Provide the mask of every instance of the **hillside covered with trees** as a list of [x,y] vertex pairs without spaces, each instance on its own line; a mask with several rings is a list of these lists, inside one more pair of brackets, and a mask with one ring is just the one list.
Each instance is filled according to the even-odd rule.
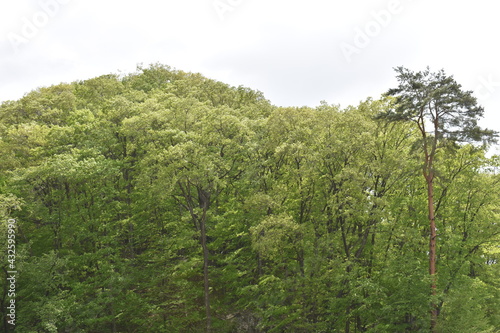
[[[7,250],[1,250],[1,308],[5,332],[150,332],[429,332],[434,311],[437,332],[463,333],[500,332],[500,181],[498,156],[486,158],[487,145],[459,140],[458,136],[439,136],[440,126],[426,138],[418,122],[412,122],[404,98],[386,96],[343,109],[323,102],[319,107],[274,107],[260,92],[226,84],[159,64],[141,68],[127,76],[107,75],[83,81],[40,88],[15,101],[2,102],[0,109],[0,206],[2,249],[8,249],[8,219],[16,219],[16,326],[7,323],[9,262]],[[436,273],[429,275],[429,173],[432,177]],[[436,142],[430,167],[423,149]]]

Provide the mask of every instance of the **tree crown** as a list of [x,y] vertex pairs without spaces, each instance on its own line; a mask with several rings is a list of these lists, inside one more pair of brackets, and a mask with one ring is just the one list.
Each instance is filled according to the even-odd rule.
[[395,97],[395,107],[378,116],[393,121],[415,121],[424,131],[426,124],[430,123],[436,139],[444,138],[459,142],[477,142],[490,143],[496,141],[497,133],[491,130],[479,127],[478,121],[484,114],[484,108],[479,106],[473,92],[463,90],[461,85],[456,82],[453,76],[449,76],[442,70],[435,72],[431,72],[428,66],[424,71],[415,72],[403,67],[396,67],[396,71],[399,84],[396,88],[389,89],[385,95]]

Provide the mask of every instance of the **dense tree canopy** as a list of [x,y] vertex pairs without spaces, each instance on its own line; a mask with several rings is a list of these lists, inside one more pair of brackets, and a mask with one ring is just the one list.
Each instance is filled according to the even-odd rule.
[[[378,114],[395,112],[399,102],[393,98],[371,99],[345,109],[324,103],[317,107],[274,107],[259,91],[229,85],[161,65],[153,65],[126,76],[107,75],[87,80],[37,89],[16,101],[3,102],[0,109],[0,210],[3,249],[7,248],[7,219],[16,219],[16,259],[17,265],[16,332],[427,332],[430,326],[429,305],[435,303],[441,316],[437,328],[440,332],[496,332],[500,326],[500,250],[498,157],[486,158],[485,148],[458,141],[462,133],[452,121],[444,130],[449,134],[434,159],[434,200],[438,240],[435,257],[440,268],[436,295],[429,294],[427,187],[422,179],[421,139],[418,123],[380,120]],[[7,322],[8,289],[5,284],[0,295],[4,331],[15,331]],[[5,249],[0,264],[2,281],[6,281],[9,263]],[[398,115],[411,117],[417,105]]]

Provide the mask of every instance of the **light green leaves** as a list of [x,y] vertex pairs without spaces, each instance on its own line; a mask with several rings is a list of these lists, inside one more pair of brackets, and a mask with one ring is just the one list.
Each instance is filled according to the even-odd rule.
[[252,237],[252,245],[254,249],[260,253],[263,257],[273,259],[282,260],[291,254],[289,252],[294,250],[296,246],[299,246],[302,239],[302,233],[301,228],[295,221],[294,222],[292,216],[282,215],[271,215],[265,218],[257,225],[249,229]]

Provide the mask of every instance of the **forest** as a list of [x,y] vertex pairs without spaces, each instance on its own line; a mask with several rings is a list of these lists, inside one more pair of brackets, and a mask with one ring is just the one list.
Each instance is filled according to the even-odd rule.
[[[42,333],[268,332],[422,332],[477,333],[500,332],[500,157],[486,154],[495,134],[478,128],[474,118],[482,115],[471,94],[461,94],[461,101],[453,100],[453,92],[462,92],[450,77],[434,76],[442,82],[428,81],[407,84],[410,73],[399,69],[400,86],[377,99],[370,98],[347,108],[322,102],[316,107],[277,107],[260,92],[243,86],[235,86],[155,63],[126,75],[109,74],[91,79],[38,88],[18,99],[0,104],[0,155],[1,307],[3,332]],[[427,107],[437,116],[428,121],[420,111]],[[421,91],[432,93],[416,108]],[[409,98],[411,88],[419,94]]]

